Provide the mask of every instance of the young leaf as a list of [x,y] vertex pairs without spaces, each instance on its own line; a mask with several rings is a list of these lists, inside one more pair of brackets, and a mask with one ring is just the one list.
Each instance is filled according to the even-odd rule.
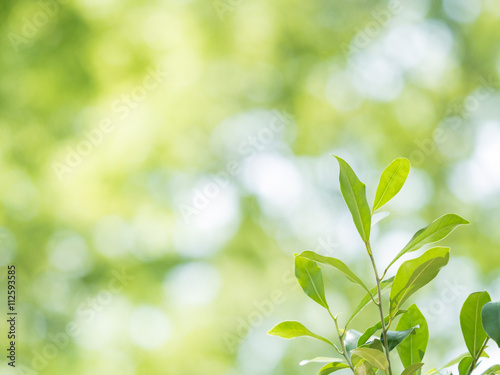
[[[463,354],[458,356],[440,368],[438,371],[440,371],[448,367],[450,367],[457,364],[463,359],[466,357],[468,357],[471,355],[468,353],[463,353]],[[484,350],[479,357],[484,357],[488,358],[489,357],[487,353]]]
[[425,363],[415,363],[411,365],[405,368],[405,370],[400,374],[403,375],[412,375],[422,368],[424,364]]
[[[350,323],[366,306],[371,301],[371,297],[370,294],[374,296],[375,300],[377,300],[377,288],[375,285],[370,291],[370,293],[364,296],[354,311],[346,324],[346,326],[350,324]],[[386,291],[388,287],[392,285],[394,278],[395,277],[390,278],[382,281],[381,284],[381,290],[382,292]]]
[[429,250],[418,258],[404,262],[398,270],[392,286],[390,297],[390,310],[391,314],[399,309],[402,304],[414,293],[419,289],[424,286],[435,278],[439,272],[441,268],[447,264],[449,259],[449,248],[437,247]]
[[316,358],[308,360],[304,360],[299,363],[300,366],[303,366],[310,363],[329,363],[333,362],[340,361],[339,359],[330,357],[316,357]]
[[372,366],[365,360],[361,360],[355,367],[354,371],[355,375],[375,375],[375,373]]
[[483,306],[482,311],[482,321],[484,329],[488,336],[496,342],[500,348],[500,302],[488,302]]
[[269,335],[272,335],[287,339],[291,339],[306,336],[311,337],[324,342],[334,347],[337,347],[331,342],[325,338],[312,332],[304,326],[299,322],[295,321],[286,321],[280,323],[268,332]]
[[410,169],[410,162],[405,158],[397,158],[383,171],[376,193],[375,199],[372,211],[373,212],[380,208],[393,198],[401,189],[407,179]]
[[465,375],[469,373],[469,370],[473,362],[473,358],[470,356],[466,356],[468,357],[464,357],[460,362],[458,368],[459,371],[459,375]]
[[424,245],[437,242],[449,235],[458,225],[469,224],[469,222],[456,214],[446,214],[433,221],[430,225],[419,230],[391,262],[387,268],[388,268],[403,255],[408,252],[412,252],[418,250]]
[[319,370],[318,375],[326,375],[330,374],[339,370],[345,369],[350,367],[348,365],[341,362],[333,362],[324,366]]
[[[387,331],[387,337],[388,341],[389,351],[391,351],[416,330],[420,327],[416,326],[409,329],[401,331]],[[383,339],[383,335],[382,333],[381,340]]]
[[305,251],[300,254],[300,256],[316,262],[328,265],[342,272],[346,276],[348,280],[363,287],[367,292],[371,292],[370,291],[363,282],[354,272],[350,270],[348,266],[341,261],[335,258],[323,256],[312,251]]
[[348,163],[339,157],[335,156],[338,161],[340,169],[339,177],[340,185],[340,189],[346,203],[351,213],[355,225],[360,235],[364,242],[369,241],[371,226],[371,212],[366,197],[366,190],[365,186],[358,178]]
[[367,348],[359,348],[361,349],[356,349],[352,351],[352,353],[364,359],[368,362],[373,366],[384,371],[388,369],[388,363],[385,354],[379,350]]
[[428,325],[424,316],[415,304],[413,304],[407,309],[407,313],[401,317],[396,328],[398,330],[405,330],[418,325],[420,328],[402,342],[398,347],[398,353],[402,363],[407,368],[422,361],[425,353],[429,338],[429,334]]
[[483,328],[481,313],[483,307],[486,303],[491,301],[490,295],[486,291],[482,292],[471,293],[464,303],[460,313],[460,323],[464,339],[470,354],[475,358],[478,354],[487,338],[487,334]]
[[322,306],[327,309],[329,309],[326,299],[324,290],[324,286],[321,268],[315,262],[301,256],[295,256],[295,275],[299,283],[303,290],[309,297]]
[[482,375],[487,375],[500,374],[500,365],[497,364],[492,366],[485,371],[484,371]]

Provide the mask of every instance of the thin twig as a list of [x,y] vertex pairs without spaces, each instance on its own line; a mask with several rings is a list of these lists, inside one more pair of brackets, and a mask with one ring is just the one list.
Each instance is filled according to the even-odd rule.
[[484,343],[477,355],[474,359],[469,370],[467,375],[471,375],[476,366],[476,365],[478,361],[481,356],[482,352],[484,351],[489,340],[489,338],[488,336]]
[[328,311],[331,317],[335,323],[335,325],[340,342],[342,351],[342,353],[338,353],[342,355],[343,355],[352,371],[355,372],[354,367],[351,362],[347,354],[343,339],[345,332],[345,331],[341,334],[339,329],[337,320],[333,315],[330,310],[329,308]]
[[387,334],[383,310],[382,297],[381,287],[380,283],[381,279],[379,278],[377,269],[371,249],[371,246],[368,240],[365,244],[368,253],[370,257],[375,276],[376,281],[379,300],[379,304],[378,304],[380,315],[382,327],[382,332],[384,339],[385,352],[388,363],[388,369],[389,375],[392,375],[391,365],[389,352],[389,348]]

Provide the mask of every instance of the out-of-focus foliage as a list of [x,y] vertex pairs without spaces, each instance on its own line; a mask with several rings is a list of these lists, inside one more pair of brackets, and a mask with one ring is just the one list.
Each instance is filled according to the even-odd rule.
[[[309,327],[314,332],[335,331],[319,306],[304,303],[289,262],[290,255],[308,249],[344,259],[361,276],[369,273],[353,264],[363,251],[337,188],[338,167],[331,153],[349,160],[366,186],[375,186],[382,167],[398,156],[408,157],[413,167],[404,190],[384,208],[393,218],[372,228],[378,261],[392,259],[410,235],[444,212],[457,212],[473,223],[448,239],[453,251],[449,264],[430,289],[415,298],[433,331],[426,356],[430,363],[454,358],[446,342],[459,339],[459,310],[470,292],[488,289],[495,301],[499,294],[500,151],[499,57],[500,3],[494,0],[390,1],[201,1],[19,0],[0,3],[0,245],[0,265],[16,264],[18,271],[19,365],[39,368],[40,374],[163,374],[286,375],[310,373],[297,362],[309,354],[333,355],[320,343],[278,342],[264,333],[283,318],[316,322]],[[347,311],[364,291],[337,274],[324,275],[336,311]],[[368,309],[355,319],[371,324],[372,311]],[[2,363],[0,375],[15,373]],[[376,191],[366,191],[371,203]]]

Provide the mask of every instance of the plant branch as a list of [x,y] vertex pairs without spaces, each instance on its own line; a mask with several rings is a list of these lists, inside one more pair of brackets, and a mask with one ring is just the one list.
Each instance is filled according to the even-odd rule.
[[370,243],[368,240],[365,244],[368,253],[370,257],[376,281],[379,301],[378,306],[381,320],[382,328],[382,332],[384,340],[385,352],[388,363],[388,371],[389,375],[392,375],[391,365],[389,352],[389,348],[387,334],[387,330],[385,322],[383,308],[382,299],[381,284],[380,286],[381,279],[379,278],[377,269],[372,252]]
[[485,349],[488,342],[490,338],[488,336],[484,343],[477,355],[474,359],[468,372],[467,375],[471,375],[474,370],[481,355]]
[[383,273],[381,277],[381,280],[383,280],[385,276],[388,271],[389,268],[386,268]]
[[339,339],[342,351],[342,353],[338,353],[342,355],[343,355],[349,366],[354,373],[354,367],[351,362],[347,354],[347,353],[343,339],[345,334],[345,330],[341,335],[338,325],[337,318],[334,317],[330,310],[328,308],[328,312],[335,323],[335,325]]

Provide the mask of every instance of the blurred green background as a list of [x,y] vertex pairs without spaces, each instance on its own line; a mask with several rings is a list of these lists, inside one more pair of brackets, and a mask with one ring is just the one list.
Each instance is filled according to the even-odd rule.
[[[414,296],[429,322],[432,339],[425,362],[438,366],[465,349],[459,330],[459,308],[470,292],[487,288],[494,299],[500,299],[500,230],[500,95],[500,2],[493,0],[296,1],[230,0],[210,1],[24,0],[0,3],[0,203],[0,265],[16,264],[18,276],[18,372],[9,368],[2,354],[0,374],[149,374],[288,375],[317,373],[317,365],[299,366],[301,359],[334,355],[326,345],[305,339],[288,341],[265,335],[280,320],[299,320],[318,333],[333,337],[334,329],[327,314],[298,289],[292,273],[292,253],[310,249],[345,260],[368,283],[373,281],[363,247],[338,189],[338,168],[331,152],[341,156],[354,166],[372,201],[381,170],[395,157],[407,156],[414,167],[403,191],[386,209],[391,214],[374,227],[374,251],[380,265],[388,263],[415,231],[443,213],[455,212],[472,221],[442,243],[452,247],[451,262],[434,283]],[[349,312],[363,292],[333,272],[326,271],[328,297],[334,313]],[[367,309],[352,325],[359,331],[376,322],[375,310]],[[5,353],[7,325],[2,317],[0,340]],[[6,272],[1,272],[0,281],[4,290]],[[0,308],[7,311],[3,291]]]

